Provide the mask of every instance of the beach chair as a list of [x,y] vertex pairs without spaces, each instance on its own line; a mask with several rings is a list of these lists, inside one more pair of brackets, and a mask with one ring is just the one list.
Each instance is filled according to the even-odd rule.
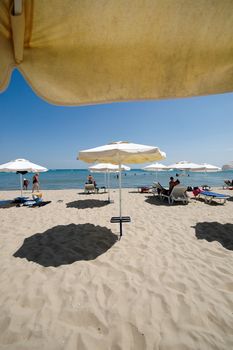
[[227,196],[227,195],[214,192],[208,191],[202,191],[198,194],[198,198],[199,198],[203,197],[206,203],[210,204],[212,201],[213,200],[218,200],[220,204],[221,202],[223,205],[230,196]]
[[95,184],[85,184],[84,191],[86,193],[97,193],[97,191],[94,185]]
[[173,204],[175,202],[183,202],[184,204],[188,204],[189,202],[189,198],[186,191],[187,189],[188,188],[178,185],[174,187],[173,188],[170,194],[171,195],[168,195],[161,193],[161,197],[163,198],[167,198],[169,204]]
[[151,191],[155,197],[155,195],[158,195],[159,197],[161,196],[161,192],[166,189],[158,182],[156,183],[157,182],[153,183],[152,189]]

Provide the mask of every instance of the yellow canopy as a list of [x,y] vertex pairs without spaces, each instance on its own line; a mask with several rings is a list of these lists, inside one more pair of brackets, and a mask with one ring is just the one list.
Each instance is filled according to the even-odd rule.
[[[74,105],[116,101],[138,100],[180,97],[221,93],[233,91],[233,0],[55,0],[23,0],[23,10],[14,12],[14,0],[0,0],[0,90],[4,90],[9,82],[12,69],[17,67],[38,95],[55,104]],[[15,0],[17,4],[22,0]]]

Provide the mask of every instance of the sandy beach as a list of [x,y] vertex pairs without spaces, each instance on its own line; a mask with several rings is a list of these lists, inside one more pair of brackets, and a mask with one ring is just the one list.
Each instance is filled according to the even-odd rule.
[[[118,190],[113,190],[111,194],[114,203],[106,203],[107,194],[84,195],[81,190],[43,190],[43,198],[52,203],[40,208],[14,207],[0,210],[0,242],[1,246],[0,263],[0,350],[72,350],[76,349],[115,350],[192,350],[233,349],[233,218],[233,200],[228,200],[225,205],[217,204],[208,205],[203,201],[192,199],[188,205],[179,204],[171,205],[157,199],[151,194],[140,194],[134,189],[123,189],[123,215],[130,215],[132,222],[124,225],[123,238],[118,240],[119,226],[110,222],[110,217],[118,215]],[[19,192],[1,191],[0,200],[13,199]],[[233,195],[232,191],[217,190],[222,193]]]

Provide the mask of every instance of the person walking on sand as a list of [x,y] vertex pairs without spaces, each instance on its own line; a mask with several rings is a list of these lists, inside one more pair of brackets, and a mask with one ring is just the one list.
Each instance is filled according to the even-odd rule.
[[37,172],[33,177],[33,181],[32,192],[37,191],[39,191],[39,175]]

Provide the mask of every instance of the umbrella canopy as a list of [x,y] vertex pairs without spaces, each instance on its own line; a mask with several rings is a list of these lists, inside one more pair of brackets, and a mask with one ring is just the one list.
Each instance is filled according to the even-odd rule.
[[222,170],[225,171],[229,170],[233,170],[233,161],[231,162],[229,162],[229,163],[222,166]]
[[52,103],[67,105],[74,105],[116,101],[180,97],[213,94],[233,91],[232,73],[233,69],[232,57],[233,43],[233,1],[205,0],[188,1],[174,0],[170,1],[158,0],[149,1],[121,0],[88,0],[84,1],[70,0],[0,0],[0,90],[7,88],[13,68],[17,67],[36,93]]
[[[117,165],[109,163],[98,163],[100,164],[96,164],[89,167],[89,170],[93,172],[103,172],[108,174],[108,200],[110,203],[110,173],[119,172],[119,165]],[[130,169],[131,168],[122,164],[120,167],[121,167],[121,170],[125,171],[129,171]]]
[[151,164],[143,168],[143,170],[150,171],[155,171],[156,173],[156,180],[158,177],[158,171],[166,171],[171,170],[168,167],[160,163],[155,163]]
[[216,172],[221,171],[221,168],[220,167],[205,163],[200,165],[202,166],[201,167],[203,168],[199,169],[194,169],[191,171],[196,172]]
[[21,196],[22,198],[22,174],[24,174],[28,172],[44,172],[48,171],[48,169],[39,165],[33,163],[28,160],[24,159],[17,159],[1,165],[0,166],[0,172],[8,172],[19,173],[20,175],[20,180]]
[[167,155],[157,147],[149,146],[122,141],[117,142],[113,142],[109,144],[102,146],[82,151],[79,152],[77,159],[82,160],[86,162],[91,163],[98,161],[105,162],[109,162],[113,164],[132,163],[130,164],[149,162],[149,161],[165,159]]
[[123,218],[121,212],[121,166],[123,162],[128,163],[142,163],[150,161],[159,160],[166,158],[166,153],[161,151],[158,147],[144,145],[131,143],[122,141],[118,141],[120,142],[115,142],[102,146],[82,151],[80,151],[77,159],[85,161],[90,163],[95,161],[108,162],[119,165],[119,211],[120,233],[120,237],[122,234],[122,226]]
[[[89,167],[89,170],[95,172],[119,172],[119,166],[115,164],[107,163],[99,163],[94,165],[93,165]],[[122,164],[121,166],[121,170],[125,171],[129,171],[130,169],[131,168]]]
[[33,163],[28,160],[24,159],[17,159],[1,165],[0,166],[0,172],[44,172],[48,171],[48,169],[39,165]]
[[197,170],[204,170],[204,166],[203,166],[199,164],[194,163],[186,161],[181,161],[176,163],[175,163],[168,166],[169,169],[184,170],[190,171]]
[[152,164],[151,164],[143,168],[143,170],[152,171],[163,171],[171,169],[166,166],[160,163],[154,163]]

